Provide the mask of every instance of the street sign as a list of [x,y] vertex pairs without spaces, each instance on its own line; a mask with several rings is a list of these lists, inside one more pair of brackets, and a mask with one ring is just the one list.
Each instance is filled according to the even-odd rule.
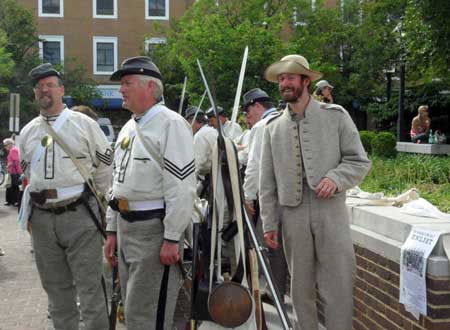
[[9,131],[13,133],[19,133],[20,129],[19,123],[20,113],[20,94],[16,93],[11,93],[10,96],[10,110],[9,127]]

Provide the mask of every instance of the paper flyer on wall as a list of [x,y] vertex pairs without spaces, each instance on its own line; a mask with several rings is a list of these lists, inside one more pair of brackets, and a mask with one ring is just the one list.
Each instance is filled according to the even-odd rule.
[[400,303],[405,304],[405,309],[410,312],[418,319],[420,314],[427,315],[426,281],[426,270],[428,258],[439,238],[441,232],[436,232],[428,229],[416,227],[412,229],[407,239],[401,249],[400,266]]

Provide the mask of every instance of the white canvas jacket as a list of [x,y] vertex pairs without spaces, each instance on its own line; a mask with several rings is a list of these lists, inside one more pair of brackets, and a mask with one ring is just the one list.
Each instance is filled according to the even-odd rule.
[[235,139],[242,134],[242,129],[239,124],[231,122],[232,121],[227,120],[223,126],[222,125],[223,130],[223,134],[233,140]]
[[[31,191],[39,191],[47,189],[54,189],[71,187],[83,184],[84,180],[70,158],[54,140],[43,152],[34,170],[30,173],[30,165],[34,152],[41,144],[43,138],[48,134],[45,126],[47,122],[53,125],[58,116],[45,116],[41,114],[26,125],[21,131],[19,147],[22,164],[27,175],[30,179]],[[104,194],[108,193],[111,183],[113,152],[104,134],[97,123],[92,119],[84,114],[64,108],[62,112],[68,112],[68,117],[57,134],[65,141],[81,164],[91,173],[98,190]],[[67,198],[51,199],[51,202],[58,202]]]
[[249,143],[249,149],[247,167],[245,172],[244,185],[243,184],[245,199],[248,200],[256,200],[259,190],[259,180],[261,148],[263,137],[264,128],[266,124],[273,116],[279,115],[275,108],[272,108],[270,112],[269,112],[252,127],[250,132]]
[[[163,107],[162,111],[150,118],[140,129],[141,134],[147,146],[152,148],[152,152],[148,153],[136,134],[132,138],[127,148],[123,149],[121,143],[124,138],[133,136],[136,123],[134,118],[130,119],[124,126],[119,134],[115,149],[113,186],[112,193],[114,197],[134,201],[154,201],[163,200],[165,205],[164,232],[164,238],[173,241],[178,241],[190,221],[192,212],[195,193],[195,170],[194,149],[192,131],[188,122],[178,114],[162,105],[158,104],[148,110],[153,111],[157,107]],[[116,231],[117,219],[113,211],[109,210],[107,220],[107,231]],[[158,159],[150,159],[155,155]]]
[[212,157],[212,153],[215,143],[216,145],[218,135],[217,130],[209,126],[205,125],[198,130],[194,136],[194,144],[195,158],[196,170],[197,174],[201,176],[207,174],[211,172]]
[[233,141],[235,144],[241,146],[241,150],[238,151],[238,159],[240,167],[245,166],[247,166],[248,159],[249,147],[250,129],[246,129],[245,131]]

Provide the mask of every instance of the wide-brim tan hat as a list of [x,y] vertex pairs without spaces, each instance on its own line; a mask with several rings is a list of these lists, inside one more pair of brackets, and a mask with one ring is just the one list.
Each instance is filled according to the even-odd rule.
[[264,75],[267,80],[273,82],[278,82],[278,77],[280,74],[287,73],[299,74],[307,76],[313,81],[320,79],[322,76],[321,72],[310,70],[308,61],[303,56],[294,54],[292,55],[288,55],[284,57],[279,61],[272,64],[266,69]]

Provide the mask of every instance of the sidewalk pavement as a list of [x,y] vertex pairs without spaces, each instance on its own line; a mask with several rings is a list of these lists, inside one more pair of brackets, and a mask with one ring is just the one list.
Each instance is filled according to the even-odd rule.
[[[27,232],[20,229],[17,222],[17,208],[3,205],[5,198],[5,188],[0,186],[0,247],[7,253],[0,257],[0,330],[54,330],[51,319],[47,319],[47,296],[42,288],[31,248],[30,236]],[[175,326],[177,330],[184,330],[188,314],[188,299],[185,293],[181,290],[175,317]],[[125,326],[118,322],[116,330],[125,330]],[[79,330],[85,329],[82,322]]]
[[[34,259],[34,255],[30,253],[31,247],[29,234],[19,228],[17,221],[17,208],[3,205],[5,192],[4,187],[0,187],[0,247],[7,253],[0,257],[0,330],[54,330],[51,320],[47,318],[47,306],[48,302],[46,294],[42,288]],[[189,299],[186,293],[182,288],[179,297],[175,315],[174,330],[184,330],[189,316]],[[265,304],[264,307],[269,330],[275,330],[282,329],[281,325],[275,310],[272,306]],[[117,330],[125,330],[125,326],[118,321]],[[288,311],[292,319],[292,306],[288,303]],[[79,330],[84,330],[82,322]]]

